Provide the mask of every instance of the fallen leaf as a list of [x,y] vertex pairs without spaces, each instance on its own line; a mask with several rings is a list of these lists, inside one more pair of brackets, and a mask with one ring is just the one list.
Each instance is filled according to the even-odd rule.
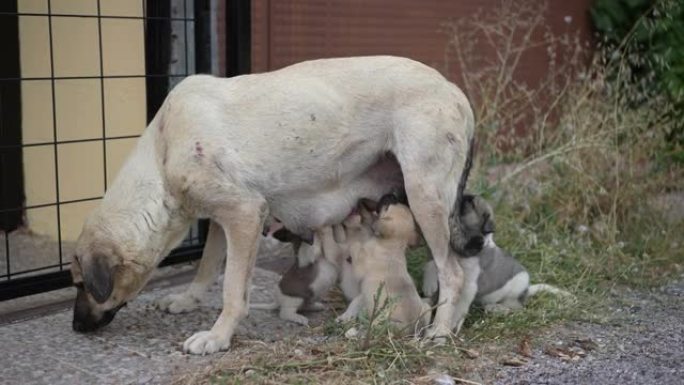
[[544,349],[544,353],[548,355],[553,356],[565,361],[577,361],[587,355],[583,350],[575,348],[575,349],[563,347],[548,346]]
[[517,352],[521,355],[525,357],[532,358],[533,356],[532,350],[531,348],[530,337],[528,336],[524,336],[526,337],[523,337],[518,346],[518,348]]
[[458,348],[467,358],[471,359],[475,359],[479,357],[480,355],[479,353],[471,349],[462,348]]
[[505,356],[501,362],[503,365],[510,366],[518,367],[526,365],[528,362],[528,360],[522,357],[509,356]]
[[582,349],[586,351],[590,351],[594,350],[598,348],[598,344],[591,339],[592,338],[586,337],[588,338],[578,338],[574,340],[575,344],[582,348]]

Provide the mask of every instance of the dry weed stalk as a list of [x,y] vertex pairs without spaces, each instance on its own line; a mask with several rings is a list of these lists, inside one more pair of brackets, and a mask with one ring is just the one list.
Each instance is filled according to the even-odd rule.
[[[556,35],[545,21],[546,5],[537,2],[504,0],[496,10],[445,25],[450,39],[445,55],[446,73],[456,70],[462,76],[457,80],[473,103],[476,114],[480,161],[490,165],[509,163],[514,165],[512,171],[492,183],[494,189],[505,189],[514,200],[525,201],[526,207],[542,205],[556,213],[555,217],[563,226],[596,225],[599,237],[611,244],[617,242],[624,224],[643,214],[643,197],[676,188],[678,178],[683,174],[681,166],[658,163],[659,155],[664,150],[663,126],[673,123],[667,120],[669,105],[665,99],[656,97],[634,104],[636,89],[629,86],[622,56],[617,53],[608,61],[591,57],[589,47],[577,34]],[[520,80],[525,56],[543,48],[548,60],[546,70],[533,85]],[[529,191],[526,176],[534,167],[543,169],[535,177],[538,188],[532,195]]]

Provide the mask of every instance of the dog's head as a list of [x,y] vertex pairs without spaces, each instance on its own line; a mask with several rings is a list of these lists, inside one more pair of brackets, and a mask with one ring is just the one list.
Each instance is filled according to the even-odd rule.
[[375,234],[379,237],[384,239],[403,240],[409,247],[418,244],[420,237],[417,230],[414,218],[408,206],[399,202],[394,198],[382,198],[378,205],[378,209],[377,218],[372,226]]
[[79,240],[71,265],[71,271],[73,282],[77,290],[72,327],[77,332],[90,332],[105,326],[111,322],[117,312],[139,293],[154,269],[154,265],[146,266],[125,255],[123,251],[104,242],[90,242],[83,237],[88,238],[88,233],[84,233]]
[[455,252],[463,256],[474,256],[480,253],[485,245],[485,240],[487,235],[492,234],[495,230],[493,212],[490,206],[484,199],[479,196],[468,194],[464,194],[462,198],[458,212],[453,214],[458,216],[458,220],[452,221],[451,228],[451,245]]

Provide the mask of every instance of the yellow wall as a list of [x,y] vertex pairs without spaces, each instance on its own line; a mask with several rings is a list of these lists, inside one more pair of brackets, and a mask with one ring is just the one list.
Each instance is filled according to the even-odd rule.
[[[134,145],[136,139],[111,139],[116,137],[140,134],[145,127],[146,111],[145,78],[121,78],[101,80],[97,79],[60,79],[54,81],[54,121],[53,110],[52,82],[48,80],[22,80],[22,108],[23,142],[34,146],[23,148],[26,200],[27,206],[55,203],[59,192],[59,202],[99,197],[104,193],[105,179],[111,183],[123,161]],[[54,77],[100,76],[100,40],[97,18],[52,16],[52,29]],[[109,19],[105,17],[101,19],[103,76],[145,75],[143,21],[138,19]],[[19,24],[22,78],[51,77],[48,9],[46,0],[18,0],[19,13],[37,13],[41,16],[20,16]],[[86,214],[97,205],[99,200],[74,203],[64,203],[60,206],[62,240],[76,240]],[[57,238],[57,211],[55,207],[27,209],[27,223],[30,230]],[[101,16],[142,16],[142,0],[100,0]],[[52,14],[97,15],[97,0],[51,0]],[[91,139],[95,141],[53,144],[54,139],[58,142]],[[55,172],[59,175],[59,190],[56,185]],[[103,146],[103,122],[106,140]],[[59,167],[55,168],[55,150]],[[102,105],[104,96],[104,114]]]

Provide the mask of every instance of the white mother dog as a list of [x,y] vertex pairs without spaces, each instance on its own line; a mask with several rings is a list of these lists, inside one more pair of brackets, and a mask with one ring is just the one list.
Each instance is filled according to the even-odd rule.
[[248,311],[248,290],[261,230],[269,218],[278,218],[286,228],[306,238],[313,229],[342,222],[360,198],[376,199],[402,185],[437,266],[440,291],[440,307],[428,336],[446,335],[455,318],[464,317],[454,311],[464,276],[453,255],[464,253],[464,240],[452,213],[474,123],[471,107],[463,93],[436,71],[418,62],[398,57],[362,57],[308,61],[269,73],[222,79],[206,76],[190,76],[172,90],[99,205],[87,219],[77,245],[72,267],[73,282],[79,288],[74,309],[73,329],[88,332],[109,323],[118,309],[138,294],[161,259],[177,245],[196,218],[210,218],[212,223],[197,277],[186,293],[171,298],[168,309],[187,310],[202,295],[227,256],[223,292],[223,310],[211,330],[198,332],[185,342],[184,350],[198,355],[228,348],[235,328]]

